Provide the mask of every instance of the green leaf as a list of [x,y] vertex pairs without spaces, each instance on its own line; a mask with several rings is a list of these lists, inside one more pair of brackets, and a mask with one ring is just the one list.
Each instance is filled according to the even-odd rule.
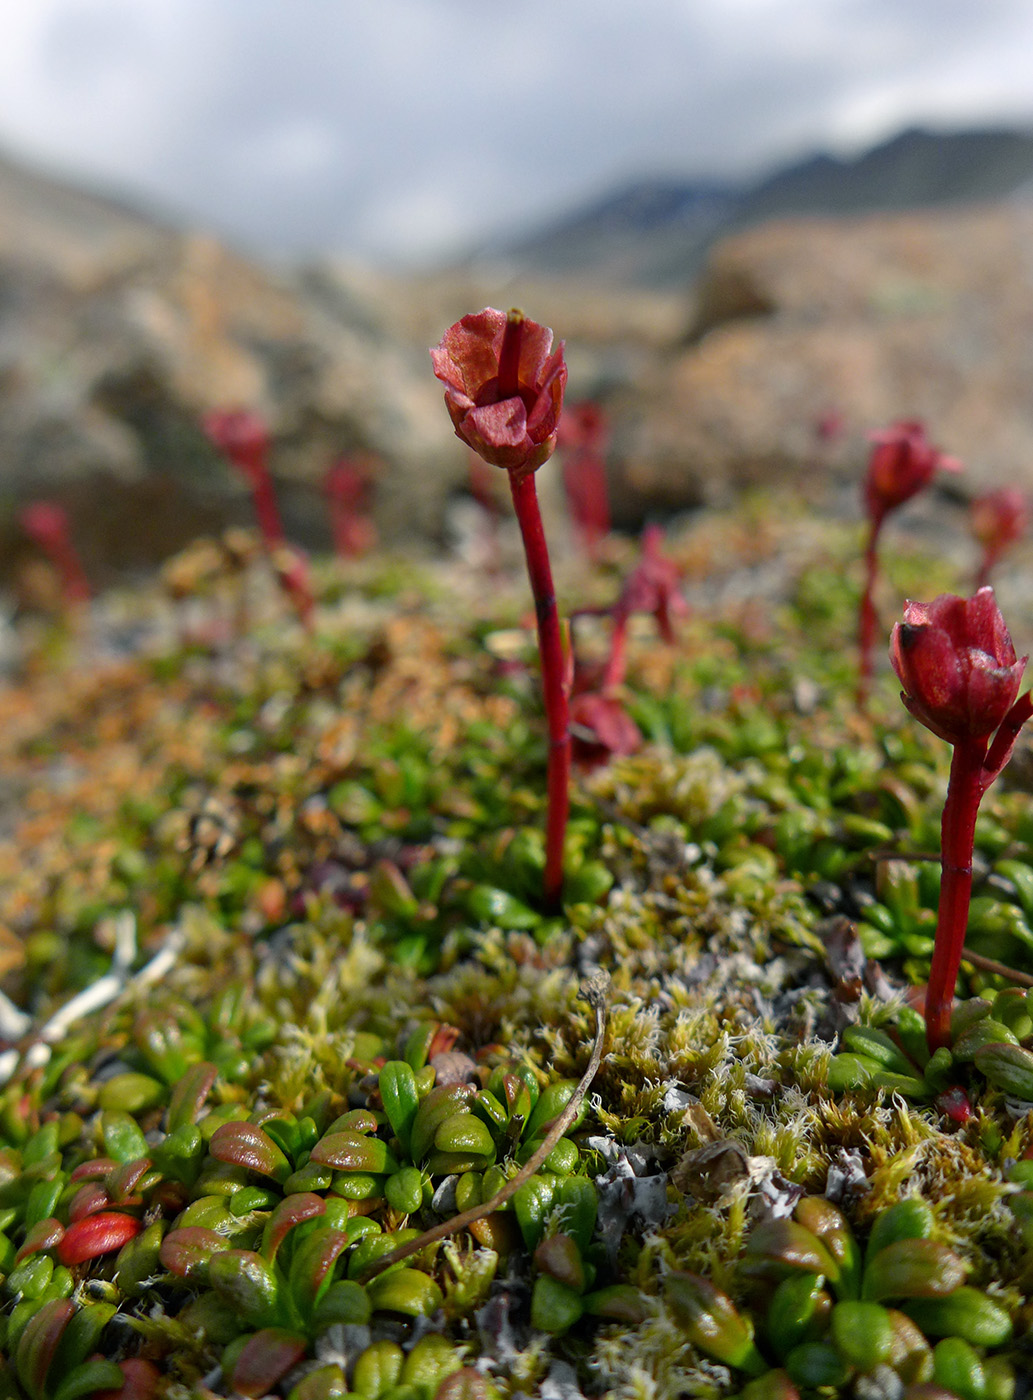
[[405,1061],[388,1061],[379,1072],[378,1081],[382,1102],[392,1130],[398,1139],[404,1153],[409,1154],[412,1127],[419,1105],[419,1097],[413,1068]]

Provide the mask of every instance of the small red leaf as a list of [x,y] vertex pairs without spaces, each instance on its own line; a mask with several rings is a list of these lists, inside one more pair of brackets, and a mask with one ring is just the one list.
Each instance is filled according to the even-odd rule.
[[97,1391],[91,1400],[151,1400],[155,1394],[160,1377],[160,1373],[153,1363],[143,1358],[138,1357],[126,1359],[118,1363],[125,1379],[122,1387],[117,1390]]
[[112,1158],[98,1158],[82,1163],[71,1172],[69,1179],[72,1182],[105,1177],[118,1165]]
[[359,1133],[349,1132],[335,1132],[325,1136],[312,1148],[310,1161],[347,1171],[366,1172],[376,1174],[385,1172],[387,1168],[387,1146],[382,1140]]
[[268,1259],[273,1259],[287,1234],[297,1224],[325,1213],[326,1204],[323,1198],[313,1193],[303,1192],[286,1197],[273,1211],[266,1225],[263,1237],[263,1251]]
[[968,1122],[973,1116],[972,1106],[963,1088],[959,1086],[953,1086],[936,1097],[936,1105],[953,1121],[960,1124]]
[[307,1344],[304,1339],[278,1328],[265,1328],[250,1337],[239,1354],[232,1375],[233,1390],[246,1397],[258,1397],[266,1395],[286,1373],[306,1355]]
[[220,1125],[213,1134],[209,1144],[209,1153],[218,1161],[243,1167],[282,1183],[292,1171],[291,1163],[270,1136],[260,1127],[245,1121],[235,1121]]
[[198,1226],[189,1226],[172,1230],[162,1241],[159,1254],[161,1263],[169,1272],[181,1277],[194,1279],[205,1274],[211,1255],[225,1251],[229,1247],[226,1238],[213,1230]]
[[134,1188],[144,1175],[151,1169],[152,1163],[149,1158],[142,1157],[116,1167],[107,1178],[105,1185],[112,1202],[124,1202],[132,1193]]
[[34,1253],[49,1250],[61,1241],[65,1232],[64,1226],[56,1219],[51,1217],[37,1222],[28,1230],[24,1242],[16,1254],[15,1263]]
[[59,1261],[66,1266],[78,1264],[119,1249],[140,1232],[143,1227],[139,1219],[117,1212],[103,1212],[87,1216],[70,1225],[57,1249]]
[[27,1322],[17,1343],[16,1362],[18,1376],[28,1393],[37,1400],[42,1396],[47,1374],[64,1331],[76,1311],[75,1305],[68,1299],[56,1299],[45,1303]]
[[428,1062],[438,1055],[452,1050],[461,1035],[459,1029],[448,1024],[438,1023],[434,1029],[427,1048],[427,1058]]
[[106,1210],[111,1203],[106,1187],[97,1181],[88,1181],[78,1191],[69,1204],[69,1222],[74,1223],[98,1212]]

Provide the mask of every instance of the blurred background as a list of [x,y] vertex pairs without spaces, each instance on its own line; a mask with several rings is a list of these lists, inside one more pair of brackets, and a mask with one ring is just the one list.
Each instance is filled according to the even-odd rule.
[[470,478],[465,450],[452,436],[425,350],[453,319],[487,304],[518,304],[568,342],[571,400],[599,403],[609,426],[605,464],[618,525],[728,499],[746,487],[791,481],[818,500],[857,475],[868,430],[898,418],[924,418],[934,441],[967,465],[952,490],[973,494],[1004,483],[1033,487],[1033,9],[1022,0],[589,0],[145,0],[12,0],[0,8],[0,572],[9,577],[27,546],[16,517],[26,501],[46,497],[65,505],[90,571],[115,574],[156,563],[200,532],[249,518],[246,489],[200,426],[213,409],[248,408],[269,424],[272,463],[290,535],[313,549],[330,547],[322,482],[341,454],[361,454],[380,540],[435,548]]

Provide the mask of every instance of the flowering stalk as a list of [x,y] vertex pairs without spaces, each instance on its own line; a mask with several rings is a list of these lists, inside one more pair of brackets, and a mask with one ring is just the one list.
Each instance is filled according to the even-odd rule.
[[270,557],[279,586],[289,599],[304,629],[308,632],[313,631],[315,600],[307,557],[301,550],[283,542],[273,550]]
[[970,906],[975,827],[979,804],[987,785],[984,781],[985,741],[956,744],[953,752],[948,788],[941,824],[941,879],[936,934],[926,995],[925,1009],[928,1043],[931,1052],[943,1045],[949,1045],[952,1002],[966,934]]
[[977,589],[987,585],[991,573],[1001,556],[1025,534],[1029,521],[1029,508],[1023,492],[1016,487],[995,490],[973,500],[970,513],[970,522],[973,535],[982,547],[983,553],[976,581]]
[[549,558],[533,475],[554,451],[566,377],[562,344],[551,354],[552,332],[512,310],[507,314],[489,308],[465,317],[446,332],[439,346],[431,351],[435,374],[446,384],[445,401],[458,436],[488,462],[508,470],[514,506],[521,533],[536,612],[544,700],[549,734],[544,900],[548,908],[558,909],[562,898],[564,837],[568,813],[571,752],[566,664]]
[[[546,540],[536,490],[534,471],[509,470],[511,492],[523,544],[536,615],[544,701],[549,734],[549,752],[547,768],[547,817],[545,851],[544,896],[547,906],[557,908],[561,902],[563,875],[563,845],[568,814],[571,750],[566,669],[560,624]],[[498,394],[502,401],[520,396],[519,372],[524,333],[524,316],[517,310],[508,313],[498,363]]]
[[284,542],[285,537],[273,483],[268,464],[269,432],[263,420],[256,414],[240,410],[223,410],[207,414],[203,425],[207,435],[250,484],[259,529],[267,549],[271,551]]
[[366,461],[361,457],[342,457],[329,468],[325,482],[325,489],[331,511],[331,521],[335,551],[339,558],[357,557],[365,553],[374,545],[376,538],[375,528],[366,511],[370,474]]
[[574,693],[570,708],[575,761],[589,767],[607,761],[610,757],[635,753],[641,746],[644,738],[618,697],[627,672],[627,641],[630,616],[642,613],[653,615],[662,638],[669,646],[676,641],[672,616],[688,614],[689,608],[681,591],[678,567],[662,553],[663,530],[652,524],[643,531],[641,559],[628,578],[616,602],[609,609],[582,609],[576,615],[608,615],[612,620],[610,650],[597,687],[575,674]]
[[941,883],[935,940],[925,1004],[926,1033],[930,1051],[950,1044],[952,1003],[966,935],[971,893],[975,826],[980,799],[1006,765],[1023,724],[1033,715],[1032,694],[1017,697],[1027,657],[1018,659],[991,588],[981,588],[970,600],[943,594],[930,604],[907,603],[903,621],[892,629],[891,662],[904,688],[901,699],[912,714],[924,725],[955,746],[941,827]]
[[29,504],[20,512],[19,521],[22,528],[47,556],[58,573],[64,602],[70,607],[87,602],[92,594],[84,568],[72,542],[67,512],[60,505],[49,501],[37,501]]
[[266,424],[257,414],[238,410],[224,410],[207,414],[204,420],[204,429],[210,439],[226,456],[250,484],[260,534],[279,586],[289,599],[304,628],[311,631],[313,623],[314,599],[307,559],[301,551],[287,543],[268,461],[270,439]]
[[607,431],[603,410],[591,401],[579,404],[563,421],[560,432],[560,446],[564,453],[562,477],[568,508],[581,544],[590,560],[597,559],[600,544],[609,532],[611,524],[605,464]]
[[866,706],[872,680],[875,639],[878,626],[878,617],[874,602],[874,596],[878,575],[878,542],[883,516],[871,518],[864,556],[864,584],[859,607],[858,632],[859,662],[859,674],[857,694],[858,703],[862,710]]
[[960,462],[938,451],[927,441],[923,423],[905,419],[869,436],[873,446],[863,490],[863,502],[869,521],[869,531],[865,554],[865,581],[860,603],[858,631],[859,660],[858,705],[866,707],[873,670],[873,650],[878,621],[874,598],[878,575],[878,539],[885,516],[898,508],[927,485],[938,468],[953,471],[961,470]]
[[687,615],[689,608],[681,591],[679,572],[676,565],[662,554],[663,529],[657,524],[646,526],[642,536],[642,558],[630,575],[612,612],[614,625],[604,687],[620,684],[627,668],[625,656],[629,618],[636,613],[649,614],[654,617],[662,639],[668,646],[676,642],[672,615]]
[[529,578],[535,605],[544,702],[549,736],[549,751],[547,769],[547,815],[545,848],[544,895],[546,905],[554,909],[560,906],[562,893],[564,836],[569,812],[569,789],[571,758],[571,741],[569,729],[569,697],[562,635],[550,565],[533,472],[520,477],[513,472],[510,476],[512,496],[526,558]]

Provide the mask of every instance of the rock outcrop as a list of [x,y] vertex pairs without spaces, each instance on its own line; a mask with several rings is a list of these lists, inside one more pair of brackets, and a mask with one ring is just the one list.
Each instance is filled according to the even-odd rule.
[[438,529],[449,476],[462,472],[428,367],[425,347],[406,343],[389,321],[391,301],[372,274],[340,265],[316,275],[276,276],[205,236],[179,233],[110,202],[0,163],[0,496],[8,508],[0,552],[9,557],[20,548],[12,514],[19,500],[43,495],[62,500],[74,513],[77,540],[93,571],[155,562],[201,530],[248,514],[244,491],[206,441],[198,424],[205,409],[226,406],[254,407],[267,417],[275,438],[274,465],[291,534],[315,547],[330,540],[319,483],[335,455],[357,448],[372,452],[385,463],[377,495],[380,531],[386,538],[429,537]]
[[620,424],[620,476],[627,512],[649,506],[676,508],[726,496],[744,485],[780,479],[818,483],[829,469],[831,455],[816,442],[817,423],[833,409],[842,419],[844,435],[839,458],[857,469],[865,430],[902,418],[924,418],[936,443],[965,462],[964,491],[1011,483],[1033,490],[1033,264],[1030,257],[1033,209],[1016,205],[974,210],[770,224],[728,239],[714,250],[698,288],[696,308],[679,349],[656,361],[612,405]]

